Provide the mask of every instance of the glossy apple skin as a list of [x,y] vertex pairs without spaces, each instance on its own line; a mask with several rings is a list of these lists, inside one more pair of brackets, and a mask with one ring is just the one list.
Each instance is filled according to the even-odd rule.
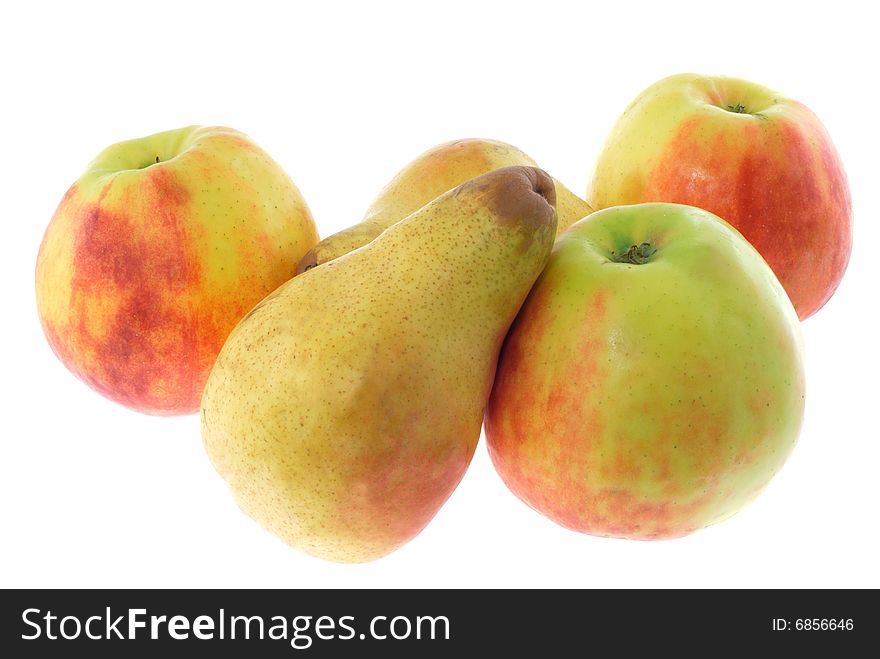
[[828,301],[841,281],[849,259],[852,243],[852,213],[849,187],[841,160],[823,124],[806,106],[769,89],[741,79],[683,74],[664,79],[644,91],[627,109],[614,126],[597,161],[587,200],[596,208],[656,201],[675,202],[704,208],[730,222],[758,249],[781,281],[802,320],[812,315]]
[[[641,539],[680,537],[731,516],[754,498],[782,466],[796,442],[802,422],[805,392],[799,319],[780,284],[758,253],[728,224],[701,209],[671,204],[643,204],[600,211],[577,223],[558,240],[549,263],[526,300],[504,344],[486,416],[488,448],[495,467],[508,487],[530,506],[565,527],[594,535]],[[657,250],[642,265],[614,261],[628,249],[647,241]]]
[[36,298],[41,324],[53,351],[74,374],[103,395],[134,410],[157,415],[176,415],[197,412],[206,378],[230,330],[257,302],[293,275],[297,261],[318,241],[314,221],[298,190],[279,165],[245,135],[229,128],[190,127],[113,145],[100,154],[64,196],[47,229],[39,251],[36,268]]

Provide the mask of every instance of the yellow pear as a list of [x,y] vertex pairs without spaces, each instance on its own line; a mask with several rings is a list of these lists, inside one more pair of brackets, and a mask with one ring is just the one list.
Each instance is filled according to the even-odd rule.
[[[534,160],[518,148],[500,141],[472,138],[443,143],[426,151],[400,171],[385,187],[371,205],[361,222],[326,238],[303,256],[297,268],[298,273],[339,257],[370,242],[386,229],[449,190],[479,175],[507,166],[537,166]],[[558,233],[594,211],[589,205],[559,182],[554,180],[557,203]]]
[[230,486],[241,509],[283,541],[309,554],[343,563],[374,560],[400,547],[423,529],[462,479],[476,446],[501,344],[528,291],[548,260],[556,232],[555,193],[552,179],[536,167],[509,167],[480,176],[443,195],[384,232],[369,245],[288,281],[253,309],[229,336],[209,377],[202,401],[201,420],[204,444],[213,465]]

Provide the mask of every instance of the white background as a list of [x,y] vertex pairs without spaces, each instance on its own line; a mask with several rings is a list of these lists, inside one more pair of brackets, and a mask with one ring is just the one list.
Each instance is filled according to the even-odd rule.
[[[868,3],[666,2],[644,4],[563,2],[309,3],[149,3],[6,3],[0,12],[2,237],[2,400],[0,475],[0,586],[394,587],[733,587],[880,586],[878,379],[877,321],[880,230],[877,155],[880,151],[876,24],[861,8]],[[497,138],[519,146],[576,192],[583,194],[598,149],[615,118],[642,89],[663,76],[684,71],[737,75],[764,84],[809,105],[828,126],[849,172],[855,211],[855,245],[850,268],[832,302],[803,325],[807,350],[808,399],[803,435],[789,463],[756,502],[733,519],[684,539],[651,543],[598,539],[564,530],[530,510],[507,491],[490,464],[483,440],[464,481],[424,532],[401,550],[372,564],[347,566],[322,562],[288,548],[241,513],[202,451],[197,416],[167,419],[137,415],[100,397],[70,375],[53,356],[38,325],[33,288],[34,263],[43,232],[62,194],[96,153],[111,143],[193,123],[230,125],[248,133],[283,165],[305,195],[323,236],[356,222],[386,180],[421,151],[444,140],[474,136]]]

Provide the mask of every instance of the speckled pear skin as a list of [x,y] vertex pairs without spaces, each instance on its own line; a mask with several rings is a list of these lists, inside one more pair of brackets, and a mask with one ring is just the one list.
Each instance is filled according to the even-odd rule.
[[211,373],[201,404],[202,437],[211,462],[230,486],[241,509],[283,541],[311,555],[338,562],[365,562],[384,556],[413,538],[425,527],[461,480],[475,450],[501,344],[527,293],[548,260],[556,232],[555,192],[552,179],[536,167],[509,167],[483,175],[443,195],[382,234],[369,245],[288,281],[251,311],[230,335]]
[[[362,221],[327,237],[316,245],[302,257],[297,268],[297,274],[334,259],[369,243],[385,230],[446,192],[471,179],[494,170],[510,166],[538,166],[531,157],[516,147],[500,141],[481,138],[469,138],[456,140],[437,145],[421,154],[396,174],[371,204]],[[557,234],[594,211],[590,205],[554,179],[557,215]]]

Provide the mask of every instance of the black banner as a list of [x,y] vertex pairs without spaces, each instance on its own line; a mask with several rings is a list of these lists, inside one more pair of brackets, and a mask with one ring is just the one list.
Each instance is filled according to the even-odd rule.
[[516,657],[553,650],[585,656],[603,647],[626,653],[639,649],[700,656],[740,649],[756,652],[802,648],[838,653],[868,646],[876,638],[879,612],[876,591],[802,590],[746,590],[724,591],[694,590],[527,590],[493,591],[427,590],[186,590],[7,590],[0,593],[0,649],[6,657],[63,657],[73,652],[91,657],[192,657],[194,653],[228,651],[247,657],[313,657],[368,656],[445,657],[463,651],[513,652]]

